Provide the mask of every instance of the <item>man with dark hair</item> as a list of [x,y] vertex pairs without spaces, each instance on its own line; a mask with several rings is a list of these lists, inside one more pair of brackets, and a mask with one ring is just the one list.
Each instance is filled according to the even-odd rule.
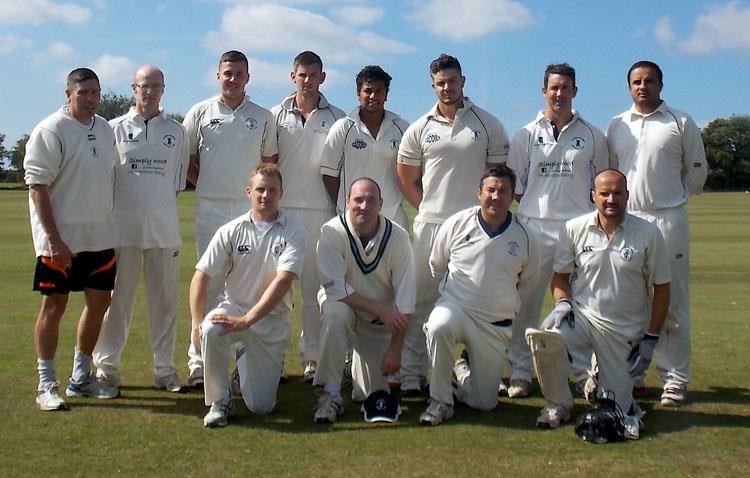
[[[525,328],[538,326],[542,304],[549,289],[555,250],[566,221],[593,210],[589,194],[595,173],[611,166],[606,139],[601,131],[583,119],[579,112],[573,109],[573,100],[577,93],[575,70],[567,63],[547,65],[541,92],[546,102],[546,108],[515,135],[511,143],[508,164],[519,176],[515,191],[519,204],[518,213],[523,216],[522,222],[537,242],[541,268],[538,282],[530,285],[529,300],[522,305],[518,318],[514,324],[514,342],[511,351],[511,370],[508,394],[511,398],[528,396],[531,387],[532,365],[530,350],[524,339]],[[582,388],[586,380],[591,355],[582,353],[574,358],[574,372],[576,381]]]
[[364,67],[358,74],[356,78],[358,105],[346,118],[338,120],[330,130],[326,139],[321,172],[324,183],[331,199],[335,202],[339,213],[345,210],[345,193],[355,179],[362,177],[370,177],[378,183],[383,191],[383,203],[382,214],[403,227],[407,228],[407,218],[402,206],[403,198],[396,175],[396,162],[398,150],[403,134],[408,126],[407,122],[385,108],[391,80],[391,76],[378,66],[370,65]]
[[[515,178],[513,171],[505,165],[493,165],[483,174],[477,193],[479,204],[452,215],[439,228],[431,251],[429,264],[433,278],[440,282],[440,296],[424,327],[432,369],[430,384],[430,404],[420,418],[423,425],[437,425],[453,416],[454,393],[459,401],[479,410],[493,410],[497,403],[497,391],[502,378],[502,369],[512,338],[512,326],[523,298],[521,294],[527,282],[535,283],[538,273],[538,259],[533,242],[522,225],[509,210],[512,203]],[[462,358],[454,364],[454,346],[460,342],[466,346],[468,358]],[[453,375],[457,383],[455,390],[452,385]]]
[[[677,406],[685,402],[690,374],[689,365],[691,353],[689,278],[690,232],[685,205],[690,197],[701,193],[707,176],[707,164],[700,130],[689,115],[666,104],[660,96],[663,86],[663,74],[658,65],[649,61],[638,61],[628,69],[628,84],[633,103],[630,109],[612,119],[606,132],[610,150],[621,171],[626,175],[631,191],[628,206],[630,212],[657,225],[666,239],[672,270],[671,300],[664,331],[655,352],[656,363],[664,385],[661,401],[664,406]],[[640,396],[645,395],[645,376],[636,378],[634,393]]]
[[39,379],[36,402],[40,409],[46,411],[67,408],[59,392],[54,362],[59,336],[59,325],[66,308],[70,291],[84,291],[85,306],[79,320],[73,367],[66,393],[70,397],[115,398],[120,390],[98,382],[91,372],[93,352],[115,280],[114,237],[111,214],[113,191],[113,177],[116,155],[114,134],[104,118],[95,115],[100,103],[100,84],[97,76],[91,69],[79,68],[68,75],[65,93],[68,101],[60,110],[41,121],[33,130],[28,141],[24,160],[25,182],[29,187],[29,203],[32,234],[37,261],[33,289],[43,294],[34,333]]
[[[195,231],[198,256],[202,256],[215,232],[222,225],[246,211],[248,207],[248,199],[244,193],[245,179],[252,169],[264,159],[268,160],[277,153],[275,126],[271,112],[252,102],[244,90],[250,79],[247,58],[240,51],[229,51],[221,55],[216,76],[221,88],[220,94],[190,107],[183,122],[187,130],[190,147],[190,167],[187,179],[195,185],[198,198],[196,209]],[[188,353],[190,373],[187,384],[197,387],[203,383],[203,370],[200,352],[200,321],[192,324],[190,348]],[[213,281],[208,287],[207,298],[210,310],[218,304],[223,284]]]
[[[292,309],[292,284],[302,268],[305,248],[304,232],[300,224],[278,208],[283,192],[281,176],[275,164],[262,164],[253,170],[245,190],[252,204],[249,211],[219,228],[198,263],[190,287],[190,310],[194,322],[202,322],[202,354],[205,364],[205,404],[211,408],[203,420],[206,427],[224,427],[234,408],[229,386],[228,367],[230,352],[239,344],[242,352],[236,360],[243,400],[251,413],[269,414],[275,406],[283,359],[290,333],[289,319]],[[214,308],[208,309],[206,294],[209,282],[218,279],[223,287],[222,301]]]
[[[305,51],[295,56],[291,78],[296,90],[272,109],[277,133],[278,155],[272,159],[279,167],[288,184],[302,185],[306,187],[296,187],[282,198],[281,205],[290,216],[296,218],[305,228],[308,241],[307,257],[314,257],[315,249],[321,226],[335,214],[333,205],[319,177],[325,139],[328,132],[334,123],[344,116],[344,112],[329,103],[319,88],[326,78],[321,59],[315,52]],[[309,382],[313,381],[319,352],[320,316],[317,300],[317,292],[320,284],[315,260],[308,260],[304,265],[300,277],[302,308],[302,334],[299,341],[299,349],[304,379]]]
[[443,54],[430,64],[431,83],[438,102],[429,112],[410,125],[404,134],[398,153],[397,175],[404,198],[419,210],[413,224],[413,244],[417,282],[417,307],[406,336],[401,375],[401,386],[406,395],[420,392],[427,370],[427,353],[422,327],[437,298],[437,283],[430,274],[429,259],[433,241],[440,224],[454,213],[475,204],[474,188],[476,180],[490,163],[506,163],[509,145],[507,133],[499,120],[483,109],[473,104],[463,93],[465,81],[457,58]]

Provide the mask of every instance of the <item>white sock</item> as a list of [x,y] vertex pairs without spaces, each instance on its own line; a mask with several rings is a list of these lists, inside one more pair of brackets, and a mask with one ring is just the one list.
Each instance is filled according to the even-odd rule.
[[39,382],[38,391],[44,391],[48,385],[57,381],[56,378],[54,363],[54,359],[37,359],[37,368],[39,376]]
[[87,381],[91,373],[92,363],[93,359],[91,355],[82,352],[76,348],[75,351],[73,369],[71,376],[71,381],[74,383],[80,384]]
[[339,383],[333,384],[328,384],[328,383],[324,385],[324,390],[326,394],[339,398],[342,396],[340,394],[341,390],[341,386]]

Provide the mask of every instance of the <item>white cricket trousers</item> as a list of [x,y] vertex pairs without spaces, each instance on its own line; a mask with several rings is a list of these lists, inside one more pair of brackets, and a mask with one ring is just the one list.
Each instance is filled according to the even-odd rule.
[[432,247],[440,224],[422,222],[414,220],[413,225],[413,255],[417,294],[416,299],[415,310],[410,319],[405,337],[400,374],[402,385],[418,387],[422,378],[426,376],[429,366],[426,341],[423,328],[439,296],[439,281],[432,278],[429,266],[429,259]]
[[303,225],[306,235],[307,243],[303,265],[298,281],[301,294],[301,308],[302,330],[298,345],[300,356],[303,361],[318,361],[320,333],[320,309],[318,303],[317,296],[320,284],[316,255],[317,242],[320,236],[320,230],[322,225],[332,218],[334,214],[332,209],[285,208],[285,212]]
[[670,307],[654,352],[654,359],[661,378],[665,386],[674,385],[686,386],[690,379],[689,365],[691,356],[691,322],[689,284],[690,272],[690,233],[687,213],[684,206],[654,211],[628,211],[633,214],[649,221],[657,226],[664,236],[671,262]]
[[148,318],[150,343],[153,353],[154,373],[155,377],[167,376],[176,372],[173,360],[179,296],[179,269],[180,265],[179,248],[151,248],[147,249],[124,247],[115,249],[117,261],[117,272],[110,306],[104,318],[96,346],[93,353],[94,363],[99,370],[108,376],[120,376],[121,354],[126,344],[131,323],[136,296],[139,276],[142,263],[148,308]]
[[321,305],[322,319],[320,341],[320,354],[314,382],[316,385],[337,384],[341,383],[347,352],[352,349],[354,356],[352,362],[353,399],[361,401],[375,391],[388,389],[388,380],[380,372],[381,362],[390,344],[391,332],[387,326],[373,324],[367,319],[360,316],[349,306],[343,302],[327,300]]
[[271,314],[249,328],[243,331],[220,335],[224,327],[213,324],[210,319],[215,314],[242,315],[246,312],[230,304],[222,303],[219,307],[208,313],[202,324],[202,352],[204,364],[204,382],[205,404],[210,405],[214,402],[231,398],[229,372],[230,357],[234,357],[234,346],[238,344],[243,352],[237,360],[237,364],[243,400],[250,411],[257,414],[270,413],[275,407],[283,360],[290,334],[290,328],[287,317]]
[[[196,248],[198,259],[202,257],[215,233],[223,225],[244,214],[248,214],[251,206],[248,198],[238,199],[208,199],[199,197],[196,206],[195,231]],[[223,298],[224,286],[224,281],[227,270],[218,274],[209,281],[206,293],[206,311],[216,308]],[[202,368],[203,364],[200,351],[192,341],[192,335],[199,327],[201,323],[192,323],[190,344],[188,351],[188,365],[191,373]]]
[[[537,245],[536,251],[540,256],[540,269],[538,282],[534,284],[523,284],[518,291],[523,299],[517,318],[513,324],[513,343],[510,351],[509,358],[511,369],[510,379],[522,379],[531,382],[533,367],[531,351],[525,339],[525,328],[539,328],[540,320],[545,297],[551,295],[551,281],[556,250],[560,235],[564,233],[565,220],[550,220],[524,217],[520,220]],[[587,371],[591,365],[591,350],[580,350],[573,353],[572,373],[576,382],[588,378]]]
[[462,401],[473,408],[487,411],[495,408],[498,400],[498,388],[502,378],[503,367],[506,363],[508,350],[511,345],[511,325],[505,326],[492,325],[494,319],[470,315],[459,303],[441,296],[424,326],[432,371],[430,383],[430,398],[453,405],[452,373],[454,368],[454,348],[457,343],[463,343],[466,347],[469,357],[470,377],[459,377],[459,396]]

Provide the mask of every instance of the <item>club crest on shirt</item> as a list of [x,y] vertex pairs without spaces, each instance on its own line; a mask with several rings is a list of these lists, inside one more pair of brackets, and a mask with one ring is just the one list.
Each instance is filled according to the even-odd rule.
[[258,126],[257,121],[255,118],[245,118],[245,124],[247,128],[251,130],[255,130]]
[[520,249],[520,245],[515,241],[509,241],[508,244],[508,254],[514,256],[518,256],[518,250]]
[[620,255],[623,260],[628,262],[632,260],[635,253],[632,247],[627,246],[623,248],[622,248],[620,252]]
[[571,138],[571,147],[577,150],[581,150],[585,148],[585,144],[586,142],[584,138],[578,136]]
[[163,137],[163,145],[167,147],[168,148],[173,148],[176,144],[176,137],[170,134],[168,134]]
[[431,144],[440,141],[440,136],[437,134],[430,134],[426,137],[425,141],[426,143]]
[[367,143],[358,137],[357,139],[352,142],[352,147],[358,150],[361,150],[366,148],[367,147]]
[[282,240],[280,241],[275,243],[272,247],[271,252],[274,257],[279,257],[281,253],[282,253],[286,246],[286,241]]
[[396,139],[392,139],[394,140],[391,140],[391,148],[397,151],[400,145],[400,141]]

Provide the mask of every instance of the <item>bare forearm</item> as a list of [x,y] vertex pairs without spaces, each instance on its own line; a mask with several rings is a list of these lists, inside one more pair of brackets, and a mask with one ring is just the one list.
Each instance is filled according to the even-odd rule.
[[205,316],[206,293],[211,277],[201,271],[196,271],[190,284],[189,295],[189,303],[191,316],[193,324],[200,324]]
[[423,197],[423,190],[421,182],[422,171],[420,167],[410,166],[399,164],[397,166],[397,175],[400,188],[405,198],[414,208],[418,209]]
[[370,314],[377,317],[381,316],[384,305],[380,303],[367,298],[356,292],[353,293],[342,299],[341,302],[356,310]]
[[334,204],[337,204],[338,192],[339,192],[340,182],[339,178],[331,176],[326,175],[322,175],[322,181],[327,193],[331,199]]
[[570,273],[561,273],[555,272],[551,281],[551,289],[555,303],[562,299],[572,300],[572,293],[570,285]]
[[670,299],[670,286],[668,282],[667,284],[653,285],[653,293],[651,315],[648,332],[657,335],[660,333],[668,311]]

